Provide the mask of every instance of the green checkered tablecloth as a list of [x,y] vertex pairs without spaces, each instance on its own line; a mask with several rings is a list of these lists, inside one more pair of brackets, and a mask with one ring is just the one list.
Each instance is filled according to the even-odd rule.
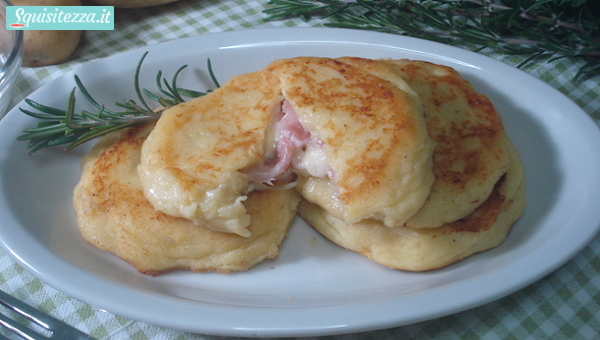
[[[433,320],[398,328],[327,337],[331,339],[529,339],[600,339],[600,237],[597,237],[580,253],[557,271],[519,291],[501,299],[467,311]],[[115,13],[115,31],[86,31],[81,44],[69,62],[56,66],[37,68],[23,68],[17,83],[16,103],[36,89],[84,63],[130,49],[180,38],[215,32],[273,27],[299,27],[318,26],[319,22],[306,22],[299,20],[265,22],[262,14],[266,1],[218,0],[182,0],[175,3],[143,9],[118,9]],[[26,271],[2,250],[0,250],[0,288],[21,299],[66,321],[98,339],[154,340],[223,339],[219,337],[184,333],[118,317],[80,302],[46,285]],[[549,64],[531,65],[525,70],[566,94],[596,120],[600,123],[600,77],[578,82],[571,81],[579,65],[565,59]],[[492,53],[492,57],[514,65],[517,61]]]

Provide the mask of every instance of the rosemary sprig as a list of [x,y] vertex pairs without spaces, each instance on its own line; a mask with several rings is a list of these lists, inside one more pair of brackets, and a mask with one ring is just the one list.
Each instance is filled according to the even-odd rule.
[[[147,51],[141,57],[136,67],[134,77],[134,85],[138,102],[131,100],[115,103],[116,109],[112,110],[96,101],[78,76],[74,77],[76,85],[71,91],[68,98],[66,110],[43,105],[30,99],[23,100],[34,110],[19,108],[22,112],[39,120],[35,127],[22,130],[23,134],[16,138],[20,141],[28,141],[28,150],[32,153],[44,148],[59,145],[67,144],[66,151],[86,142],[114,131],[157,120],[165,109],[176,105],[185,101],[184,97],[192,98],[202,96],[211,91],[200,92],[178,87],[177,82],[178,76],[188,65],[181,66],[175,73],[170,82],[162,76],[162,71],[158,71],[156,78],[156,84],[159,94],[154,93],[140,86],[140,75],[142,64],[148,53]],[[77,88],[82,96],[95,108],[95,112],[83,110],[76,114],[75,109],[76,100],[75,95]],[[220,87],[213,73],[211,64],[209,59],[207,63],[209,74],[215,86]],[[157,102],[160,106],[153,110],[144,98]]]
[[418,37],[454,45],[480,52],[486,48],[498,49],[508,54],[524,56],[519,67],[541,60],[551,61],[561,58],[569,57],[585,61],[576,77],[583,76],[590,77],[600,73],[600,1],[594,0],[270,0],[264,13],[268,15],[267,20],[280,20],[286,18],[298,17],[308,21],[313,17],[325,19],[324,26],[370,30]]

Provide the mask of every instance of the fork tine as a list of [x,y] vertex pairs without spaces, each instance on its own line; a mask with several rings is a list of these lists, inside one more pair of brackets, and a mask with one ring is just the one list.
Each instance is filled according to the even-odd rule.
[[[23,332],[26,335],[19,334],[26,339],[38,340],[39,339],[45,339],[93,340],[93,338],[73,327],[59,320],[54,318],[27,304],[0,290],[0,304],[23,316],[36,324],[52,333],[49,337],[44,336],[36,333],[32,330],[7,317],[0,315],[3,325],[7,324]],[[12,327],[6,327],[14,331]]]
[[48,338],[44,337],[18,322],[0,313],[0,324],[15,334],[16,334],[24,339],[31,340],[43,340]]

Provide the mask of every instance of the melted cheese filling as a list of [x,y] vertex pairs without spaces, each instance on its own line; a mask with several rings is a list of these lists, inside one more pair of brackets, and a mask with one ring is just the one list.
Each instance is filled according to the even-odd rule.
[[333,172],[328,163],[324,143],[312,137],[310,132],[303,127],[289,100],[284,100],[280,110],[275,115],[276,120],[269,134],[267,145],[267,160],[260,166],[250,169],[247,173],[249,182],[257,188],[272,187],[276,181],[288,183],[293,181],[294,174],[298,174],[320,178],[333,177]]

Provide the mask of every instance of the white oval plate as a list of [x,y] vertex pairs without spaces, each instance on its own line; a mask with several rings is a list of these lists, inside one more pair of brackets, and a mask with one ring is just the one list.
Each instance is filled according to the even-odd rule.
[[[500,298],[537,280],[556,269],[576,254],[597,234],[600,224],[600,174],[600,133],[593,121],[576,105],[547,84],[503,63],[460,49],[413,38],[362,31],[316,28],[289,29],[285,28],[210,34],[158,44],[119,54],[82,66],[76,72],[99,102],[110,103],[135,97],[132,81],[135,66],[144,51],[151,51],[143,67],[142,84],[153,90],[156,71],[163,70],[168,77],[181,65],[191,65],[180,77],[179,86],[201,90],[210,88],[205,62],[210,57],[216,75],[222,82],[234,75],[259,69],[274,59],[297,56],[359,56],[373,58],[403,58],[422,59],[454,67],[480,91],[489,96],[503,116],[507,130],[520,152],[527,174],[527,209],[507,239],[500,247],[474,256],[441,270],[421,273],[411,273],[389,270],[358,255],[330,244],[300,220],[296,220],[276,259],[267,261],[247,272],[230,274],[174,272],[157,277],[144,276],[113,256],[86,244],[78,234],[71,202],[72,189],[79,179],[79,162],[89,145],[66,153],[59,149],[47,149],[28,157],[25,142],[14,141],[22,129],[34,125],[34,120],[14,109],[0,123],[0,238],[5,248],[24,266],[42,280],[71,296],[97,307],[125,317],[167,327],[198,333],[235,336],[302,336],[344,333],[400,326],[459,312]],[[73,74],[66,74],[32,94],[30,98],[45,104],[65,107],[67,94],[74,85]]]

